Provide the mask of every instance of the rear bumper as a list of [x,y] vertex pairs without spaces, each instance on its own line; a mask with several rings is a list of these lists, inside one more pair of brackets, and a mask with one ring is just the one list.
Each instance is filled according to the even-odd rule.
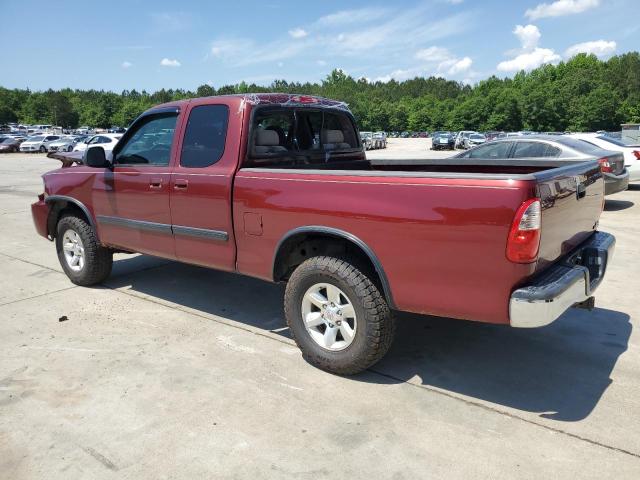
[[43,200],[39,200],[39,201],[31,205],[32,218],[34,223],[35,228],[38,234],[48,239],[48,227],[47,225],[49,213],[49,206]]
[[608,263],[612,257],[615,247],[615,236],[602,232],[596,232],[561,262],[551,267],[529,284],[514,291],[511,296],[509,305],[510,323],[512,327],[531,328],[544,326],[553,322],[569,308],[578,303],[585,301],[592,295],[603,279],[605,274]]
[[625,168],[621,174],[617,175],[605,173],[605,195],[609,195],[623,191],[628,188],[629,178],[629,171]]

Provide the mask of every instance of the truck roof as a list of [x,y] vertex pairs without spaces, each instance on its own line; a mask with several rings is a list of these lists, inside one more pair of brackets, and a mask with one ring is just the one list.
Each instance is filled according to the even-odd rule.
[[[252,105],[263,105],[267,104],[274,105],[305,107],[335,108],[340,109],[345,111],[349,111],[348,104],[344,102],[311,95],[299,94],[277,93],[248,93],[244,94],[236,94],[213,96],[219,98],[228,98],[235,99],[240,104],[244,103]],[[170,102],[154,106],[150,110],[169,107],[179,107],[186,104],[212,97],[201,97]]]

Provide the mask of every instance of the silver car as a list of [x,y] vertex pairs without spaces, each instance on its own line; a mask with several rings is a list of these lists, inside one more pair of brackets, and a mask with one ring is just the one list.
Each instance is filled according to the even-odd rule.
[[61,135],[37,135],[28,138],[21,144],[20,149],[21,152],[36,152],[45,153],[49,150],[49,145],[56,141],[60,139]]
[[482,144],[487,141],[485,135],[478,133],[473,133],[463,139],[463,148],[468,149]]
[[58,151],[63,152],[72,152],[73,148],[79,139],[79,137],[73,136],[64,136],[58,140],[53,142],[48,145],[48,152],[54,152]]

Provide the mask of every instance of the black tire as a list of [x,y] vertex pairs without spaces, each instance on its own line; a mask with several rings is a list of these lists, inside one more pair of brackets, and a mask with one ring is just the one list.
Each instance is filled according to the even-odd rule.
[[[368,368],[380,360],[387,352],[391,346],[395,331],[395,321],[388,305],[378,288],[367,276],[347,261],[331,257],[315,257],[307,260],[297,267],[287,283],[284,302],[286,320],[291,332],[306,361],[322,370],[341,375],[350,375],[358,373]],[[358,323],[352,343],[343,350],[333,351],[323,348],[314,341],[305,327],[302,312],[303,297],[309,288],[318,283],[328,283],[337,287],[347,295],[354,308]]]
[[[89,286],[97,284],[103,281],[110,275],[113,261],[113,254],[111,250],[103,247],[98,243],[94,230],[85,220],[71,214],[62,216],[57,225],[56,248],[58,257],[61,265],[66,274],[73,283],[82,286]],[[67,262],[63,249],[63,236],[67,230],[71,230],[77,233],[81,239],[84,250],[84,267],[79,271],[74,271]]]
[[41,145],[39,149],[40,153],[46,153],[47,151],[46,147],[43,145]]

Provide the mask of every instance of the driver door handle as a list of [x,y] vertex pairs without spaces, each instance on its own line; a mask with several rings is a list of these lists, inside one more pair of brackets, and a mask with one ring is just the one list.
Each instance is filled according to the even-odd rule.
[[188,180],[184,179],[176,179],[174,182],[174,189],[179,190],[183,190],[188,188]]
[[150,181],[149,185],[151,189],[158,189],[162,188],[162,179],[160,178],[151,178]]

